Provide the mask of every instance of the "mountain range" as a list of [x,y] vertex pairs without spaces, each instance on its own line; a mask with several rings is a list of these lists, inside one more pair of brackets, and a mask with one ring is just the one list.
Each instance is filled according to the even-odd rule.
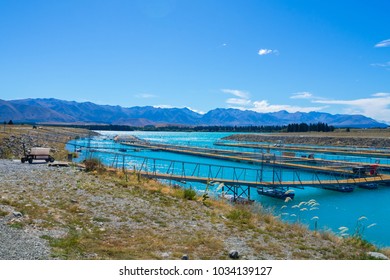
[[139,107],[139,106],[127,108],[119,106],[100,105],[89,102],[83,102],[67,101],[50,98],[51,99],[26,99],[5,101],[0,99],[0,120],[18,122],[23,122],[49,124],[108,124],[138,126],[153,125],[161,126],[166,125],[199,126],[216,126],[285,125],[292,123],[316,123],[321,122],[338,127],[356,127],[360,128],[387,127],[388,125],[362,115],[351,115],[339,114],[333,115],[328,113],[318,112],[301,113],[303,112],[289,113],[286,111],[282,111],[270,113],[260,113],[249,110],[244,111],[230,108],[226,109],[222,108],[211,110],[205,114],[199,114],[187,108],[158,108],[150,106]]

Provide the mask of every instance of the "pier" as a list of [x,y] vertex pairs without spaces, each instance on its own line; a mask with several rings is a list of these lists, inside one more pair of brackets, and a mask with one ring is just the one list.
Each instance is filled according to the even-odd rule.
[[278,144],[261,144],[239,143],[235,143],[224,141],[220,141],[213,144],[219,146],[223,146],[243,148],[247,148],[267,150],[272,150],[287,151],[298,152],[321,153],[326,154],[345,155],[362,156],[367,157],[386,158],[390,158],[390,151],[386,149],[380,149],[376,150],[370,149],[362,149],[364,148],[357,149],[344,147],[336,148],[332,147],[326,148],[312,147],[298,146]]
[[[180,184],[201,183],[210,186],[220,185],[223,193],[227,192],[232,194],[232,200],[235,201],[244,199],[250,201],[251,199],[251,190],[263,192],[269,190],[277,190],[282,192],[286,192],[293,188],[303,189],[306,187],[310,187],[326,189],[343,192],[348,188],[352,191],[356,187],[362,184],[390,184],[390,175],[360,176],[362,177],[345,176],[340,179],[340,173],[329,170],[328,175],[328,179],[321,179],[318,173],[324,173],[312,169],[313,176],[312,180],[305,180],[301,178],[302,171],[298,169],[291,169],[288,174],[284,170],[283,175],[289,175],[290,180],[283,180],[283,176],[278,168],[272,168],[272,180],[266,180],[263,168],[251,168],[220,165],[207,164],[140,156],[125,153],[111,152],[105,150],[91,149],[89,152],[91,158],[96,153],[107,153],[114,156],[110,167],[117,168],[122,167],[123,170],[132,170],[139,176],[154,179],[179,182]],[[137,159],[139,163],[133,166],[129,165],[130,159]]]
[[[215,149],[200,147],[175,145],[161,144],[154,144],[144,141],[135,141],[131,142],[124,142],[120,144],[147,149],[154,151],[163,151],[190,155],[224,160],[247,163],[257,165],[267,165],[273,167],[304,170],[311,172],[330,173],[337,173],[345,176],[356,177],[356,168],[363,166],[367,166],[368,164],[352,162],[326,160],[310,158],[305,158],[285,155],[277,156],[275,154],[263,153],[237,152],[239,151]],[[376,170],[370,175],[375,175],[380,170],[390,170],[390,166],[382,164],[371,165]]]
[[[380,175],[369,177],[360,178],[338,179],[335,175],[335,179],[322,180],[318,176],[314,176],[315,179],[302,181],[300,178],[299,171],[295,171],[293,175],[293,180],[289,181],[283,181],[282,177],[274,176],[277,180],[269,181],[263,181],[263,170],[259,169],[233,167],[217,165],[195,164],[191,162],[175,161],[171,161],[166,169],[157,166],[157,159],[149,158],[145,158],[141,166],[136,172],[141,176],[148,178],[180,182],[185,184],[188,182],[195,182],[207,185],[222,185],[222,193],[227,189],[232,195],[234,201],[244,198],[250,200],[251,189],[260,190],[263,192],[267,190],[279,190],[286,193],[289,189],[296,188],[302,189],[306,187],[310,187],[326,189],[343,192],[347,190],[351,191],[356,187],[363,184],[390,184],[390,175]],[[253,179],[247,179],[251,174]],[[203,169],[203,173],[199,172]]]

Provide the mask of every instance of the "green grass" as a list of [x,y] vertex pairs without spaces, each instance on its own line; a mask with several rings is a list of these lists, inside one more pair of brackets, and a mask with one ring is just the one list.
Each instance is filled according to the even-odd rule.
[[24,228],[24,224],[20,222],[14,222],[8,225],[11,226],[9,227],[16,229],[22,229]]
[[94,216],[93,221],[98,222],[110,222],[111,220],[111,219],[103,217],[95,217]]
[[[66,191],[46,190],[43,183],[40,190],[23,193],[23,197],[16,191],[9,189],[6,198],[0,199],[0,204],[13,207],[24,214],[24,218],[14,223],[12,227],[21,229],[32,226],[46,230],[59,230],[65,234],[61,238],[54,238],[49,234],[40,237],[48,241],[52,249],[53,258],[68,259],[162,259],[161,252],[169,252],[169,258],[179,259],[183,254],[188,254],[191,259],[228,259],[226,250],[233,245],[226,243],[228,239],[240,240],[249,247],[256,257],[289,258],[308,259],[314,258],[331,259],[361,259],[368,258],[364,253],[375,249],[371,244],[356,238],[340,238],[329,232],[311,232],[302,226],[286,224],[258,207],[233,205],[220,200],[207,199],[206,206],[196,194],[194,190],[169,187],[152,180],[148,180],[130,172],[126,174],[117,171],[82,173],[67,186],[61,186]],[[135,209],[131,207],[131,200],[144,201],[143,206]],[[102,199],[89,201],[83,193]],[[127,204],[122,207],[118,204],[113,203],[116,198]],[[79,203],[71,203],[71,198],[76,198]],[[103,229],[95,223],[105,223]],[[2,210],[0,217],[9,214]]]
[[8,215],[10,213],[6,211],[0,209],[0,217],[4,217]]
[[185,199],[192,200],[196,200],[196,191],[192,189],[186,189],[185,188],[184,193],[183,195]]
[[82,235],[78,231],[73,228],[71,228],[66,236],[62,238],[53,238],[49,236],[42,236],[41,238],[48,240],[51,247],[52,247],[53,251],[52,253],[54,258],[69,259],[78,259],[82,258],[85,248],[82,244],[81,239],[82,241]]
[[254,214],[250,209],[245,207],[246,206],[236,206],[227,213],[226,217],[232,222],[231,225],[237,226],[240,228],[244,228],[244,229],[248,227],[250,228],[254,228],[253,220]]

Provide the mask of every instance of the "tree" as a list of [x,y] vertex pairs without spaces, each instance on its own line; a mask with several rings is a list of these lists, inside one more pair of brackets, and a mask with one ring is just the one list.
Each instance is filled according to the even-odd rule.
[[13,121],[11,119],[8,123],[8,125],[13,125]]

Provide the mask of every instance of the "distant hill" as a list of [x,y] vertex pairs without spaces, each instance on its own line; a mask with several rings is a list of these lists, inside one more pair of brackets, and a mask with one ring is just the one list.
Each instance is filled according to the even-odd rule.
[[326,113],[317,112],[303,113],[299,112],[295,113],[289,113],[286,111],[282,111],[271,113],[259,113],[249,110],[244,111],[236,109],[226,109],[218,108],[210,111],[203,115],[190,110],[187,108],[157,108],[150,106],[125,108],[120,106],[99,105],[89,102],[84,102],[66,101],[55,99],[24,99],[7,101],[0,100],[0,120],[19,122],[50,123],[83,124],[91,123],[98,124],[112,124],[136,126],[155,125],[162,125],[207,126],[211,125],[224,126],[277,125],[286,125],[292,123],[316,123],[321,122],[338,127],[353,127],[360,128],[387,127],[385,123],[380,123],[371,118],[366,117],[362,115],[334,115]]

